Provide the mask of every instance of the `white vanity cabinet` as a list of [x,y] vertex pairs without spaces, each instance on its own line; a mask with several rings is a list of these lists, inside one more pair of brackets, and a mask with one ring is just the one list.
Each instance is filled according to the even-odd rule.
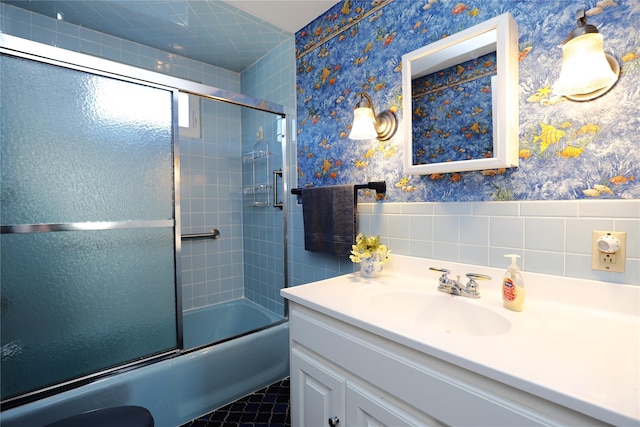
[[294,346],[292,341],[291,358],[291,419],[294,426],[369,426],[438,425],[427,422],[427,416],[412,415],[392,402],[393,397],[383,392],[373,391],[371,385],[361,383],[355,378],[327,360],[298,344]]
[[291,378],[292,390],[296,390],[291,397],[293,426],[319,426],[324,425],[336,427],[347,425],[352,426],[383,426],[426,425],[425,420],[411,415],[389,401],[390,396],[379,392],[373,392],[370,386],[362,384],[352,377],[347,377],[340,373],[334,365],[325,360],[321,360],[300,348],[293,348],[291,354]]
[[344,426],[429,426],[454,425],[528,426],[533,425],[605,425],[599,421],[567,408],[446,362],[446,358],[434,357],[359,327],[358,322],[341,319],[290,300],[291,392],[292,425],[297,427]]

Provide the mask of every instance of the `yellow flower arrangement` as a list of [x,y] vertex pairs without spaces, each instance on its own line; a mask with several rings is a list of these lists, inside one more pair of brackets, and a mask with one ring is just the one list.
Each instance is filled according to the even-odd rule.
[[354,263],[360,263],[364,259],[377,255],[381,264],[383,264],[390,259],[390,254],[391,250],[385,245],[380,243],[380,236],[366,236],[362,233],[359,233],[356,237],[356,244],[352,246],[351,254],[349,258]]

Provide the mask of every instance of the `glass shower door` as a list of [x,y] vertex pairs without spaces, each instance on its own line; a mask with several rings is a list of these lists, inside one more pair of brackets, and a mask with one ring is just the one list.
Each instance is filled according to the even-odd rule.
[[178,347],[175,260],[175,240],[172,91],[165,89],[2,54],[0,58],[1,168],[0,195],[2,230],[0,237],[2,388],[2,404],[33,392],[173,350]]
[[[242,178],[244,191],[243,200],[244,208],[243,212],[245,297],[280,316],[285,316],[284,300],[280,295],[280,290],[285,286],[284,267],[285,263],[282,201],[285,197],[283,186],[283,133],[284,119],[265,112],[246,109],[243,112],[243,136],[242,140],[243,160],[252,160],[243,162]],[[260,189],[264,187],[266,192],[256,194],[245,190]]]
[[[282,179],[274,175],[273,171],[282,168],[282,115],[202,97],[200,101],[201,128],[196,137],[184,135],[181,130],[179,141],[181,194],[181,223],[183,235],[203,235],[214,229],[219,230],[219,238],[183,239],[181,250],[183,308],[184,312],[184,348],[190,349],[251,332],[284,320],[284,302],[278,291],[284,286],[284,255],[283,210],[273,206],[275,186],[279,188],[279,201],[283,198]],[[258,132],[262,140],[257,144]]]

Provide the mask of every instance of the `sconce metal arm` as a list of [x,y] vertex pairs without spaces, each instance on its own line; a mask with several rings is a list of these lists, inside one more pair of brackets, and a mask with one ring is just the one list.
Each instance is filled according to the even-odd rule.
[[397,129],[397,118],[394,113],[388,110],[383,111],[377,114],[376,113],[372,99],[366,92],[361,91],[361,92],[356,93],[356,97],[360,96],[361,100],[357,103],[359,107],[362,102],[362,98],[366,99],[366,102],[373,112],[375,119],[374,126],[378,135],[377,139],[381,141],[389,140],[395,133]]
[[563,43],[565,43],[575,38],[585,34],[598,33],[597,27],[593,25],[587,23],[586,13],[584,9],[580,9],[576,11],[575,20],[576,18],[576,27],[569,34]]

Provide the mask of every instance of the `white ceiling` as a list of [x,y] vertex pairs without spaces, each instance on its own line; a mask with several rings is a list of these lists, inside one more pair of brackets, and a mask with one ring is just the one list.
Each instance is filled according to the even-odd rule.
[[223,0],[236,7],[286,31],[293,33],[296,32],[314,20],[340,1],[341,0]]

